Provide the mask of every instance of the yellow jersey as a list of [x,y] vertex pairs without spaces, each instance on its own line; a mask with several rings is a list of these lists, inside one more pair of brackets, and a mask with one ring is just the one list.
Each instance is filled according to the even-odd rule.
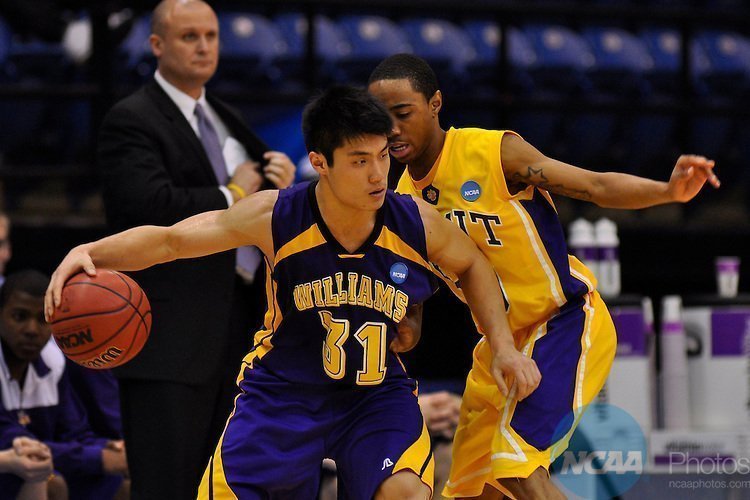
[[[424,199],[471,237],[491,263],[499,279],[506,302],[510,327],[515,332],[548,320],[565,302],[593,291],[596,285],[594,276],[578,259],[568,254],[566,241],[553,201],[547,191],[531,185],[517,193],[511,194],[506,183],[501,158],[502,135],[515,132],[469,128],[457,129],[451,128],[447,133],[445,143],[437,161],[425,178],[415,182],[406,170],[398,182],[397,192],[414,195]],[[454,276],[449,276],[441,272],[447,283],[463,301],[460,285]]]

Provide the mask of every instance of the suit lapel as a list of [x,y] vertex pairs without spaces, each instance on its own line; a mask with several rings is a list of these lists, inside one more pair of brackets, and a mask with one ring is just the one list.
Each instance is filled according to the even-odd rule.
[[220,117],[229,130],[231,135],[241,143],[247,151],[249,157],[264,165],[263,154],[270,149],[264,142],[249,129],[231,108],[222,101],[211,94],[206,93],[207,100]]
[[202,169],[207,176],[211,184],[217,185],[218,181],[202,144],[194,131],[180,110],[154,79],[145,88],[147,94],[155,104],[157,108],[172,124],[177,133],[179,140],[193,151]]

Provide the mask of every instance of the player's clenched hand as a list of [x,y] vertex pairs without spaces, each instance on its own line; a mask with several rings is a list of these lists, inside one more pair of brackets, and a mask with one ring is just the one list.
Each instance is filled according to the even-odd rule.
[[81,245],[72,249],[66,256],[54,272],[51,277],[45,296],[44,310],[46,320],[49,322],[53,316],[55,308],[60,306],[62,291],[64,285],[68,279],[82,270],[90,276],[96,276],[96,269],[85,245]]
[[44,459],[39,459],[33,456],[17,454],[13,449],[8,449],[0,452],[0,467],[5,472],[9,472],[29,482],[37,482],[46,479],[53,471],[53,465],[51,457]]
[[294,180],[296,169],[295,165],[286,154],[275,151],[269,151],[264,153],[264,157],[268,162],[264,169],[264,176],[271,181],[277,189],[282,189],[289,187]]
[[668,188],[671,199],[675,201],[685,202],[690,200],[696,196],[706,182],[708,182],[715,188],[720,187],[720,182],[713,170],[715,162],[702,156],[694,155],[681,155],[678,159],[670,178]]
[[20,477],[26,481],[35,482],[46,479],[53,471],[53,467],[52,458],[48,447],[42,443],[33,439],[26,437],[18,437],[13,440],[13,447],[7,450],[0,452],[0,468],[12,473]]
[[12,443],[13,449],[17,455],[22,455],[31,457],[40,460],[51,459],[51,453],[49,447],[44,443],[26,436],[15,437]]
[[523,355],[512,344],[500,349],[494,354],[491,366],[491,372],[501,392],[505,397],[509,397],[509,387],[513,386],[514,380],[516,384],[516,392],[514,396],[519,402],[531,394],[538,386],[541,380],[541,374],[534,360]]

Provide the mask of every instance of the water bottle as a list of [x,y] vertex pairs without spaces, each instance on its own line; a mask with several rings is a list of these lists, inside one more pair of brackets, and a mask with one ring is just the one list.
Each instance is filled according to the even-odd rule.
[[690,413],[688,375],[688,365],[686,347],[686,338],[681,316],[681,298],[677,296],[665,296],[662,303],[661,348],[661,387],[662,405],[665,429],[687,429],[690,425]]
[[641,302],[644,318],[644,326],[646,334],[646,347],[648,358],[648,367],[649,379],[651,390],[648,395],[650,406],[650,415],[652,424],[655,428],[660,420],[659,397],[660,389],[657,376],[656,363],[656,337],[653,301],[650,297],[643,297]]
[[599,253],[598,265],[599,269],[599,274],[597,275],[599,292],[606,297],[615,297],[619,295],[621,290],[621,280],[619,254],[619,240],[617,234],[617,228],[614,222],[606,218],[602,218],[597,221],[594,226],[595,238]]
[[578,218],[569,225],[569,246],[571,253],[577,257],[598,279],[599,274],[598,251],[593,224],[582,218]]

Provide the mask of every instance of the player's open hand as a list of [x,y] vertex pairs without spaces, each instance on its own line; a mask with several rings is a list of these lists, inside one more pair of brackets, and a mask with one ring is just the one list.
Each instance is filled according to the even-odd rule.
[[[506,397],[512,397],[520,401],[524,399],[528,396],[538,387],[541,380],[541,374],[534,360],[525,356],[521,353],[512,345],[500,349],[494,355],[491,366],[491,372],[502,394]],[[509,387],[513,387],[514,381],[516,386],[515,394],[511,394]]]
[[90,276],[96,276],[96,269],[92,259],[85,245],[81,245],[71,250],[53,273],[45,295],[44,309],[45,317],[48,322],[52,319],[55,309],[59,307],[61,302],[62,289],[68,279],[82,270]]
[[715,162],[703,156],[695,155],[681,155],[678,159],[670,178],[668,187],[670,196],[672,200],[680,202],[687,202],[697,195],[706,182],[710,184],[715,188],[720,187],[720,182],[713,170]]
[[293,183],[296,171],[296,166],[285,153],[274,151],[269,151],[263,154],[268,163],[264,168],[264,176],[268,179],[279,189],[283,189],[289,187]]

